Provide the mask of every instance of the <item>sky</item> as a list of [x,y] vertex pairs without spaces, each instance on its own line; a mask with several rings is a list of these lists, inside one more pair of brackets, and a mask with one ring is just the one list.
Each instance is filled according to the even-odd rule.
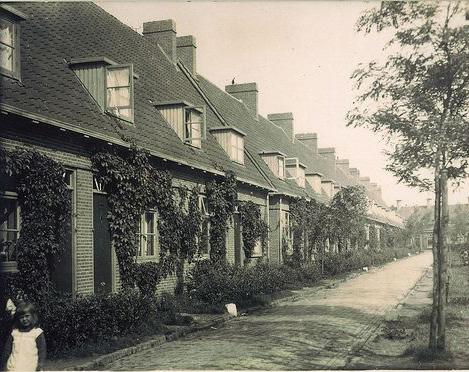
[[[262,1],[216,2],[202,1],[182,2],[136,1],[132,2],[116,1],[98,1],[97,4],[123,22],[141,33],[143,22],[166,19],[174,19],[178,36],[193,35],[197,41],[197,71],[222,89],[234,78],[236,83],[256,82],[259,90],[258,103],[259,113],[264,116],[270,113],[293,112],[295,133],[311,132],[318,133],[318,147],[335,147],[338,158],[350,160],[350,166],[358,168],[362,176],[368,176],[382,187],[384,200],[390,205],[395,205],[397,199],[404,205],[426,204],[433,195],[398,184],[396,179],[384,169],[387,160],[383,152],[386,144],[381,135],[362,128],[347,127],[345,117],[357,93],[353,88],[353,81],[349,78],[359,64],[384,57],[382,48],[390,35],[364,35],[356,33],[354,25],[360,14],[366,9],[379,4],[375,2],[345,1]],[[450,191],[449,203],[468,203],[469,185]]]

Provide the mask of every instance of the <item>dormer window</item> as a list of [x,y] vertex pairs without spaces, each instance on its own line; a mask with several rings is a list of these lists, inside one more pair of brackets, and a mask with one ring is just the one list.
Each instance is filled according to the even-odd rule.
[[244,138],[246,134],[234,127],[220,127],[216,128],[211,128],[210,131],[214,135],[218,142],[225,151],[229,156],[231,160],[240,164],[244,164]]
[[159,111],[166,121],[172,128],[183,142],[197,148],[201,148],[202,139],[205,139],[205,107],[197,107],[185,101],[178,101],[174,102],[164,102],[156,104]]
[[285,177],[285,158],[282,156],[277,156],[277,163],[278,163],[277,167],[278,171],[277,170],[279,179],[284,179]]
[[119,65],[115,66],[106,66],[106,110],[110,113],[124,120],[131,122],[134,120],[133,113],[133,82],[132,75],[133,77],[132,65]]
[[20,28],[19,21],[26,19],[26,16],[9,5],[1,4],[0,7],[0,74],[6,76],[17,79],[20,79]]
[[112,115],[127,122],[134,123],[134,85],[133,80],[138,77],[133,70],[133,65],[129,64],[119,64],[105,57],[92,57],[84,58],[72,59],[69,65],[75,73],[102,111]]
[[285,154],[278,151],[265,151],[260,153],[263,159],[269,167],[272,172],[280,179],[285,179]]
[[306,187],[305,176],[305,171],[306,167],[303,163],[299,162],[299,158],[286,158],[285,161],[288,179],[294,179],[299,187],[304,188]]
[[199,108],[191,107],[184,107],[184,142],[201,149],[202,132],[203,130],[204,119],[203,110]]

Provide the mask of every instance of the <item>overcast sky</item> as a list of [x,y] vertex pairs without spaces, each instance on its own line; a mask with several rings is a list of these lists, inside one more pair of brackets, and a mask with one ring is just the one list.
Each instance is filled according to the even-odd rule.
[[[345,116],[351,105],[356,94],[350,76],[359,63],[383,57],[382,47],[387,39],[383,36],[356,34],[354,24],[362,11],[377,4],[376,2],[330,1],[313,1],[291,2],[274,1],[254,2],[210,2],[206,1],[176,2],[137,1],[133,2],[99,1],[99,5],[126,24],[141,32],[143,22],[170,18],[175,20],[178,36],[193,35],[197,38],[197,71],[223,89],[235,77],[236,83],[257,82],[259,91],[259,112],[263,115],[278,112],[293,112],[295,133],[314,132],[318,134],[319,147],[335,147],[338,156],[350,160],[351,167],[359,168],[362,176],[367,176],[382,186],[384,200],[393,205],[398,198],[408,205],[425,204],[431,193],[420,193],[403,185],[398,185],[395,178],[384,170],[386,160],[383,151],[385,144],[378,133],[372,133],[366,129],[346,127]],[[450,203],[467,202],[469,194],[467,186],[449,194]]]

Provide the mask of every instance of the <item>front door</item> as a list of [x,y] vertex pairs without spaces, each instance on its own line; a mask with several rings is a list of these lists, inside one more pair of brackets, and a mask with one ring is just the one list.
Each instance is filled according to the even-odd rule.
[[106,194],[93,193],[93,217],[94,239],[94,289],[95,293],[106,293],[112,291],[112,266],[111,243],[109,225],[107,217],[108,207]]

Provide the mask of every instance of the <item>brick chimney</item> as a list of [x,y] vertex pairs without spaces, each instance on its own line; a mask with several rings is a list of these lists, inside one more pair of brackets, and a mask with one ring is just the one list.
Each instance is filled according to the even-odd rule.
[[290,141],[293,142],[294,137],[293,120],[293,114],[290,112],[286,113],[277,113],[269,114],[268,113],[267,118],[276,125],[283,129]]
[[173,19],[167,19],[169,20],[152,21],[143,23],[143,35],[147,38],[152,40],[159,45],[164,51],[172,63],[176,63],[177,59],[176,44],[176,25]]
[[250,83],[238,84],[233,84],[225,86],[225,91],[233,96],[238,99],[244,102],[244,103],[254,115],[257,120],[258,113],[258,93],[257,84],[254,82]]
[[349,168],[349,172],[350,174],[353,178],[358,185],[360,182],[360,170],[359,172],[358,168]]
[[176,38],[177,51],[177,55],[187,69],[195,76],[197,72],[196,67],[196,49],[197,47],[196,42],[196,38],[191,35],[186,36],[181,36]]
[[337,159],[336,161],[336,165],[345,172],[345,174],[349,175],[349,160],[347,159]]
[[366,190],[370,191],[370,178],[368,177],[360,177],[359,180],[361,185],[365,186]]
[[318,145],[317,147],[318,141],[318,137],[316,133],[300,133],[295,135],[295,138],[299,141],[303,143],[310,148],[313,152],[313,153],[317,154],[318,150]]
[[332,168],[335,169],[336,161],[336,159],[335,148],[319,148],[318,151],[319,155],[323,156],[327,161]]

